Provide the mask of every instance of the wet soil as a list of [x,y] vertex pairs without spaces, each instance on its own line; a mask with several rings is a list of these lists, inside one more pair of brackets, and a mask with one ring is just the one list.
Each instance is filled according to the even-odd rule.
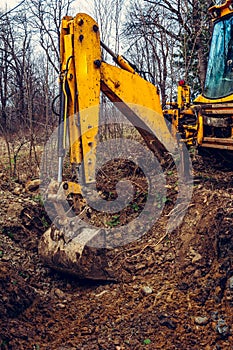
[[96,349],[116,350],[137,349],[226,350],[233,349],[233,203],[233,169],[226,165],[224,159],[218,161],[196,155],[193,160],[194,174],[194,192],[182,224],[170,234],[166,234],[166,212],[140,240],[129,245],[114,256],[127,277],[117,281],[90,281],[56,272],[45,266],[40,261],[37,250],[39,239],[50,223],[37,192],[26,191],[23,183],[9,182],[4,171],[0,175],[0,191],[1,195],[0,214],[0,346],[2,350],[17,349],[55,350]]

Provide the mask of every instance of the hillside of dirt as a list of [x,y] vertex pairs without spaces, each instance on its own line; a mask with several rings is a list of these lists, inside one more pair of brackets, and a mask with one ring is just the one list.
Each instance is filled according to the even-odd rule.
[[0,211],[0,344],[1,350],[85,350],[126,350],[130,349],[175,350],[233,350],[233,185],[233,169],[222,159],[203,157],[196,155],[193,161],[194,173],[194,193],[183,221],[179,228],[167,236],[165,229],[167,217],[165,213],[140,241],[130,244],[115,254],[115,259],[127,278],[116,281],[90,281],[56,272],[45,266],[40,261],[37,250],[39,239],[50,224],[37,190],[26,191],[24,182],[10,181],[4,171],[0,173],[0,192],[1,196]]

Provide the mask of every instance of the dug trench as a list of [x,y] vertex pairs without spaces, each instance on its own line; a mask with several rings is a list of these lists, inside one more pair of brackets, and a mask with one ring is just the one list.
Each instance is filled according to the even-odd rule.
[[[24,186],[13,182],[7,186],[5,175],[1,172],[0,245],[0,342],[2,350],[17,349],[21,350],[38,349],[55,350],[96,349],[116,350],[137,349],[226,350],[233,349],[233,266],[233,190],[232,169],[222,164],[196,156],[193,162],[195,179],[193,195],[182,224],[173,232],[166,235],[166,212],[141,239],[114,253],[113,262],[117,264],[127,278],[116,281],[99,281],[81,280],[76,277],[56,272],[41,263],[37,250],[39,239],[50,224],[37,192],[26,192]],[[173,176],[171,170],[168,176]]]

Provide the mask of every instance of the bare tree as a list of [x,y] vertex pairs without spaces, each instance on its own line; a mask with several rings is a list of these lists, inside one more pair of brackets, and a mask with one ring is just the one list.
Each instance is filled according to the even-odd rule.
[[31,28],[33,28],[37,37],[38,42],[41,47],[44,51],[47,56],[47,58],[52,67],[59,74],[59,66],[60,58],[59,54],[60,34],[60,26],[62,17],[68,14],[72,4],[75,0],[26,0],[27,15],[27,20],[30,24]]
[[[46,135],[48,128],[48,114],[53,120],[51,108],[52,100],[54,96],[54,82],[51,77],[54,79],[54,74],[43,68],[38,58],[38,52],[35,51],[32,39],[32,31],[23,13],[20,13],[10,18],[5,16],[0,35],[0,133],[4,138],[7,147],[10,175],[16,176],[18,156],[25,144],[29,142],[29,169],[32,168],[32,155],[37,164],[39,163],[36,152],[37,135],[43,135],[42,131],[44,122],[46,123]],[[48,77],[52,87],[47,83]]]
[[101,38],[106,45],[112,47],[114,51],[118,53],[119,49],[120,34],[121,26],[122,21],[121,20],[122,12],[125,0],[117,0],[113,1],[105,0],[94,0],[93,7],[93,15],[99,25],[101,34]]
[[160,88],[163,102],[166,100],[167,91],[171,96],[176,81],[180,79],[180,74],[191,85],[194,90],[200,89],[203,85],[207,61],[207,56],[211,27],[207,9],[210,2],[191,0],[146,0],[144,1],[131,1],[131,5],[126,18],[125,33],[127,40],[131,40],[129,47],[129,51],[131,56],[139,41],[143,50],[144,58],[140,63],[144,70],[148,70],[148,62],[153,71],[153,75],[157,84]]

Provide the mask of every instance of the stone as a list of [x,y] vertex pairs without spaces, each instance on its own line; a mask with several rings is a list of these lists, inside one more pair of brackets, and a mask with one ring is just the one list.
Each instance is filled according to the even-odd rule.
[[232,289],[233,289],[233,276],[229,278],[229,288]]
[[57,306],[62,309],[66,308],[66,305],[62,303],[58,303]]
[[65,293],[61,290],[58,288],[57,287],[54,291],[54,293],[59,299],[63,299],[65,297]]
[[224,319],[219,319],[217,323],[216,328],[217,334],[218,332],[220,336],[224,338],[226,338],[229,334],[229,328]]
[[146,295],[150,294],[154,291],[153,290],[151,287],[147,286],[143,286],[142,288],[142,292]]
[[197,316],[194,320],[197,325],[206,325],[209,321],[208,317],[204,316],[205,317]]
[[20,187],[15,187],[13,191],[14,194],[17,195],[21,194],[22,192],[22,188]]
[[200,278],[201,276],[201,271],[198,269],[197,271],[196,269],[193,275],[195,278]]
[[40,179],[36,179],[34,180],[28,181],[25,186],[26,191],[34,191],[38,189],[40,185],[41,181]]
[[190,254],[193,256],[192,261],[193,264],[201,260],[202,258],[201,254],[200,254],[191,247],[190,248]]
[[217,321],[218,319],[218,311],[214,311],[211,313],[211,317],[213,321]]

